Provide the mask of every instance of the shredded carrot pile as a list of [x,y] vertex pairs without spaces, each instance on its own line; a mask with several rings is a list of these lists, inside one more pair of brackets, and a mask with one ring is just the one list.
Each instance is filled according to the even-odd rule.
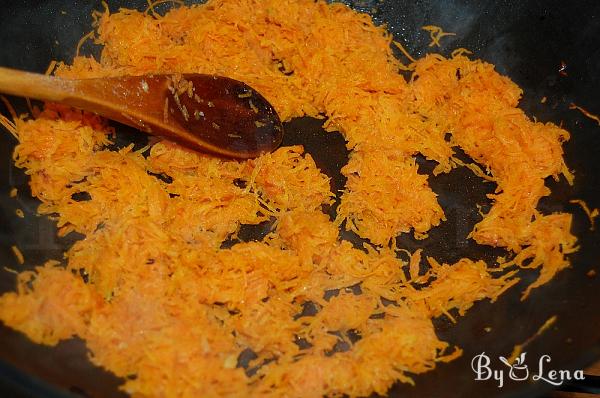
[[[562,144],[570,135],[556,125],[533,122],[517,107],[522,90],[488,64],[468,59],[463,48],[448,59],[431,54],[406,66],[393,56],[391,36],[368,17],[340,4],[309,0],[211,0],[203,5],[172,8],[166,15],[128,10],[97,12],[94,32],[88,36],[104,47],[100,59],[78,55],[71,64],[53,63],[49,70],[67,79],[156,73],[195,72],[223,75],[244,81],[265,95],[284,120],[303,115],[325,118],[325,129],[342,132],[352,155],[342,171],[348,180],[334,221],[321,210],[334,199],[328,179],[301,146],[285,147],[251,161],[233,161],[191,152],[164,140],[141,150],[108,148],[114,132],[105,120],[85,112],[50,104],[34,118],[3,122],[19,139],[14,155],[16,165],[27,170],[33,195],[42,202],[38,212],[55,218],[62,236],[74,231],[86,235],[67,251],[63,263],[52,261],[19,275],[16,291],[0,296],[0,320],[39,343],[52,345],[76,335],[86,342],[93,362],[124,378],[122,389],[134,397],[325,396],[385,394],[395,382],[414,383],[410,375],[426,372],[461,355],[461,349],[438,338],[431,319],[445,315],[454,322],[479,300],[493,300],[518,282],[520,268],[538,268],[541,276],[525,291],[544,284],[569,264],[566,255],[576,250],[569,213],[541,214],[536,208],[539,199],[549,193],[544,178],[573,178],[563,160]],[[453,264],[441,264],[420,250],[410,254],[396,246],[395,237],[406,232],[424,240],[429,230],[446,220],[436,195],[414,161],[418,153],[437,163],[434,174],[446,173],[462,164],[454,155],[453,146],[459,146],[478,163],[467,167],[497,184],[490,209],[470,234],[477,243],[507,248],[507,260],[497,265],[466,257]],[[234,243],[241,224],[255,224],[274,219],[274,228],[260,241]],[[351,230],[372,243],[360,249],[339,238],[339,228]],[[408,82],[398,71],[415,70]],[[253,352],[244,368],[240,359]],[[446,35],[431,29],[432,38]]]

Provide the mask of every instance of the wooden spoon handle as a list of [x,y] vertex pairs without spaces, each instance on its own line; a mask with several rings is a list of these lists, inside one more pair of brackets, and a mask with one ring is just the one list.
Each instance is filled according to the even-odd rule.
[[[142,101],[138,92],[129,92],[130,86],[121,84],[126,77],[119,79],[82,79],[72,80],[0,67],[0,93],[40,100],[60,103],[95,113],[148,132],[143,123],[139,122],[141,118],[138,114],[143,114],[148,101]],[[147,99],[151,100],[154,98],[149,95]]]
[[45,101],[64,102],[65,99],[71,97],[75,93],[76,81],[68,80],[40,74],[27,72],[0,67],[0,92],[11,95],[26,97]]
[[197,74],[126,76],[72,80],[4,68],[0,67],[0,92],[40,100],[60,103],[91,112],[136,128],[148,133],[172,140],[193,149],[239,158],[253,157],[276,148],[281,141],[283,132],[280,120],[271,104],[259,93],[244,83],[225,77]]

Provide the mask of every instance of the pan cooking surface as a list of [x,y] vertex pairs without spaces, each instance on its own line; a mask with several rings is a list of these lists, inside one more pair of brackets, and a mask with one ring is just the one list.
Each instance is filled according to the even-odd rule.
[[[565,147],[567,164],[576,173],[576,183],[572,188],[564,181],[547,181],[553,193],[539,203],[541,212],[566,211],[574,214],[573,231],[579,238],[581,250],[571,257],[573,268],[560,272],[551,283],[534,290],[525,302],[520,302],[520,294],[536,275],[532,273],[493,304],[487,301],[479,302],[453,325],[444,318],[435,320],[439,338],[465,349],[462,357],[448,364],[440,364],[435,371],[415,377],[416,387],[398,383],[390,392],[390,396],[424,397],[499,396],[533,396],[549,389],[549,385],[507,381],[502,390],[493,382],[474,381],[470,359],[484,351],[492,358],[509,355],[514,345],[525,341],[551,316],[558,315],[557,323],[526,348],[529,363],[534,363],[543,354],[551,355],[553,369],[579,369],[600,356],[600,301],[599,276],[592,278],[586,275],[591,268],[600,272],[600,233],[589,231],[589,222],[579,207],[568,203],[571,198],[584,199],[592,209],[600,205],[600,126],[567,107],[572,102],[600,113],[596,99],[600,86],[600,6],[591,1],[573,4],[556,1],[422,1],[412,2],[357,0],[346,2],[357,10],[370,12],[378,23],[387,23],[390,32],[417,57],[428,52],[429,35],[419,27],[434,24],[457,34],[443,39],[441,52],[446,55],[458,46],[473,50],[476,57],[495,64],[499,72],[508,76],[524,89],[522,108],[542,121],[561,123],[573,135]],[[85,345],[79,340],[64,341],[54,348],[35,345],[18,333],[0,326],[0,383],[9,396],[67,396],[114,397],[125,396],[116,389],[120,382],[116,377],[91,365],[87,359]],[[101,9],[100,2],[48,0],[5,5],[0,20],[0,65],[41,72],[51,59],[71,61],[78,39],[90,29],[92,9]],[[73,234],[58,239],[54,222],[34,215],[38,202],[30,197],[26,176],[12,165],[11,155],[16,141],[9,134],[1,133],[0,200],[0,264],[19,269],[9,247],[16,244],[24,252],[27,267],[57,258],[79,237]],[[411,251],[419,248],[445,262],[453,262],[462,257],[493,259],[504,251],[477,245],[465,238],[479,219],[475,203],[486,203],[485,194],[493,191],[494,185],[485,183],[463,167],[448,174],[430,178],[430,185],[437,194],[448,220],[432,230],[428,239],[419,242],[407,234],[401,236],[401,246]],[[348,157],[340,134],[324,135],[319,119],[301,118],[285,124],[284,145],[303,144],[322,171],[332,177],[332,192],[342,189],[345,181],[338,171]],[[117,145],[133,141],[142,147],[147,137],[121,126]],[[242,228],[241,240],[258,239],[268,231],[268,224]],[[14,275],[3,271],[0,275],[0,292],[14,289]],[[433,165],[424,159],[418,159],[420,173],[431,173]],[[145,1],[122,1],[123,6],[145,8]],[[9,199],[8,192],[14,186],[20,191],[17,199]],[[558,74],[561,61],[567,65],[567,77]],[[20,219],[14,215],[17,208],[24,209],[26,219]],[[357,243],[359,238],[345,231],[343,237]],[[26,112],[23,101],[15,100],[19,111]],[[539,104],[545,95],[548,103]],[[114,11],[119,2],[111,2]]]

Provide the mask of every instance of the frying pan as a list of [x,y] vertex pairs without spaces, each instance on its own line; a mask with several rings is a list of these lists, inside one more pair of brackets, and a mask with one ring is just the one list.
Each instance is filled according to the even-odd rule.
[[[589,230],[589,222],[579,207],[569,203],[569,199],[583,199],[592,207],[600,207],[600,126],[567,107],[572,102],[600,113],[597,96],[600,91],[600,5],[597,1],[450,0],[438,1],[356,0],[346,2],[357,10],[371,13],[377,23],[385,23],[394,35],[415,57],[430,52],[428,35],[419,28],[424,25],[437,25],[457,35],[443,38],[440,52],[447,55],[456,47],[466,47],[477,57],[496,65],[498,71],[514,80],[525,92],[521,105],[526,113],[542,121],[561,123],[573,136],[565,146],[567,165],[576,172],[576,184],[570,188],[564,180],[547,182],[554,193],[540,202],[539,209],[544,213],[566,211],[574,214],[573,231],[579,238],[580,250],[571,256],[572,268],[561,272],[548,284],[534,290],[526,301],[520,302],[520,294],[526,285],[535,279],[535,272],[523,273],[523,281],[492,304],[487,301],[479,302],[455,325],[443,317],[433,320],[440,338],[464,348],[464,356],[448,364],[440,364],[434,371],[414,377],[416,385],[396,384],[389,394],[396,397],[529,397],[542,395],[554,387],[545,382],[531,383],[506,380],[502,389],[494,381],[476,381],[470,364],[474,355],[484,352],[494,360],[500,355],[509,355],[514,345],[525,341],[551,316],[557,315],[556,323],[526,347],[528,363],[534,370],[540,357],[545,354],[551,357],[550,369],[581,369],[600,357],[600,276],[591,277],[586,274],[593,269],[600,271],[600,234]],[[121,380],[88,362],[85,345],[77,339],[66,341],[53,348],[33,344],[20,334],[1,326],[0,334],[0,395],[16,397],[124,397],[117,388]],[[66,0],[23,0],[4,3],[0,13],[0,65],[40,72],[54,59],[71,61],[78,39],[90,30],[92,9],[101,9],[100,1]],[[34,216],[38,201],[31,198],[26,176],[12,165],[11,155],[16,141],[8,134],[0,134],[0,264],[18,269],[29,268],[48,259],[61,259],[62,252],[81,236],[71,234],[64,238],[57,238],[55,224],[44,217]],[[466,236],[479,219],[475,203],[486,204],[485,195],[495,188],[461,168],[448,174],[429,178],[448,220],[431,231],[429,240],[417,241],[407,234],[401,237],[401,245],[411,251],[419,248],[445,262],[452,262],[464,256],[492,260],[503,251],[473,244]],[[342,189],[345,181],[338,171],[348,158],[340,134],[326,135],[321,128],[322,121],[302,117],[286,124],[284,145],[301,143],[316,160],[318,166],[332,178],[332,192]],[[117,147],[133,141],[140,146],[145,144],[146,136],[118,125]],[[240,240],[258,239],[268,231],[269,223],[256,226],[242,226]],[[0,270],[0,293],[14,289],[15,275]],[[145,0],[110,1],[113,12],[120,6],[145,9]],[[16,243],[27,259],[26,266],[18,266],[10,250]],[[418,157],[420,173],[430,173],[434,165]],[[19,112],[27,111],[22,100],[12,99]],[[18,199],[10,199],[7,194],[12,187],[18,188]],[[93,54],[99,50],[88,43],[83,51]],[[25,219],[14,217],[17,207],[25,211]],[[345,232],[343,238],[358,242],[358,237]],[[540,103],[541,97],[548,97],[545,104]]]

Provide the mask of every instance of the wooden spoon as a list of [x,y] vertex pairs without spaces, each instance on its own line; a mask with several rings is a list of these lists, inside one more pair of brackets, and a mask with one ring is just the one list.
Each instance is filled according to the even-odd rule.
[[237,158],[250,158],[273,150],[281,143],[283,131],[280,120],[275,110],[265,98],[246,84],[226,77],[201,74],[150,75],[72,80],[4,68],[0,68],[0,91],[7,94],[60,103],[96,113],[105,117],[136,128],[147,133],[168,139],[192,149]]

